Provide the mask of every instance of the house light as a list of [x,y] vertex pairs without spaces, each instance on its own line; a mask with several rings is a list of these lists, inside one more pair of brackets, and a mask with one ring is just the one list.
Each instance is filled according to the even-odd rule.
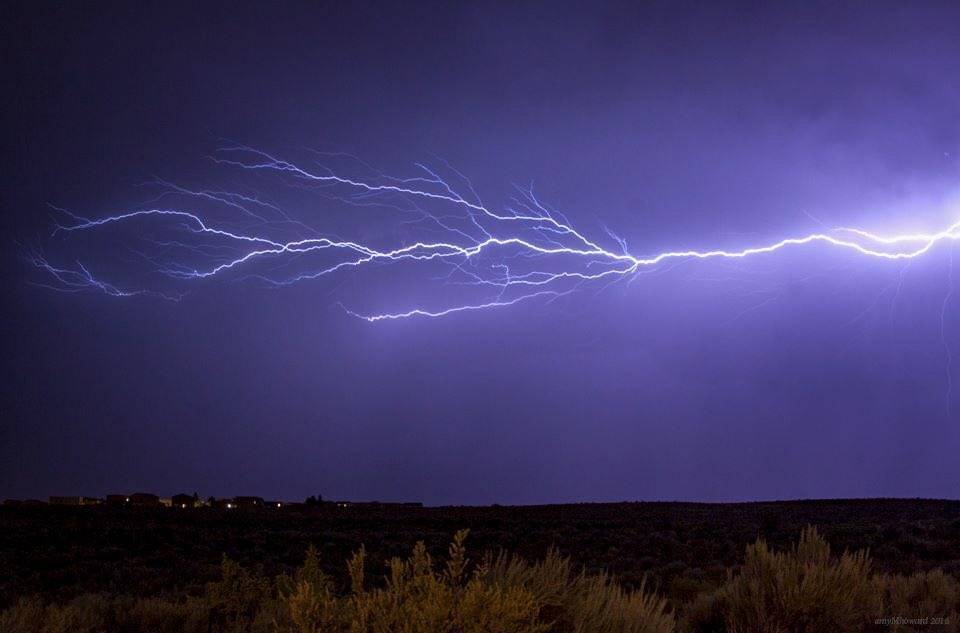
[[229,508],[227,509],[233,508],[233,504],[232,503],[228,503],[226,507]]

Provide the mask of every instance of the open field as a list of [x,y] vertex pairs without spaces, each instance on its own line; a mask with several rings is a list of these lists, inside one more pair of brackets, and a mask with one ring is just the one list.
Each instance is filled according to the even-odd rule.
[[816,526],[835,552],[868,548],[876,571],[907,574],[937,568],[960,576],[960,501],[879,499],[720,504],[670,503],[587,504],[515,507],[369,508],[326,508],[318,510],[250,511],[36,507],[0,508],[0,597],[4,608],[26,595],[39,595],[48,600],[63,601],[84,593],[101,592],[113,595],[183,595],[200,592],[205,584],[218,578],[223,554],[266,577],[289,572],[301,564],[308,545],[318,548],[321,566],[341,588],[347,584],[345,560],[362,545],[366,546],[369,578],[380,577],[387,558],[406,555],[420,539],[434,555],[443,556],[454,532],[465,527],[470,530],[467,544],[471,553],[503,549],[533,561],[542,558],[551,546],[590,572],[609,571],[626,587],[637,588],[643,579],[674,605],[722,583],[729,569],[742,562],[746,546],[762,536],[775,549],[789,546],[806,525]]

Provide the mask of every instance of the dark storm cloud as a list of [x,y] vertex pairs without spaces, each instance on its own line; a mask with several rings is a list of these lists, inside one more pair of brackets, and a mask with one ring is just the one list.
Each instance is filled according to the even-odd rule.
[[[814,247],[739,264],[693,263],[599,293],[588,291],[551,305],[529,304],[489,313],[372,326],[346,317],[334,304],[333,283],[317,282],[274,293],[243,285],[206,285],[179,304],[51,293],[27,284],[31,274],[10,256],[6,270],[4,388],[0,443],[0,497],[138,489],[299,497],[415,498],[430,502],[531,502],[644,498],[732,499],[807,496],[956,495],[956,417],[948,414],[945,346],[960,351],[956,305],[940,320],[947,284],[947,247],[904,268]],[[305,147],[349,151],[392,173],[410,174],[410,163],[438,154],[468,174],[492,206],[506,199],[512,182],[534,182],[540,195],[598,237],[606,224],[627,239],[635,255],[682,247],[741,246],[819,229],[818,221],[883,230],[932,229],[948,224],[960,173],[960,16],[950,4],[612,4],[602,8],[558,2],[540,7],[346,4],[240,9],[182,5],[34,7],[15,3],[5,8],[6,75],[4,229],[9,249],[48,233],[51,202],[91,215],[116,211],[145,198],[137,184],[154,175],[194,184],[237,185],[203,158],[225,137],[295,155]],[[388,241],[396,236],[367,213],[291,196],[292,214],[351,236]],[[387,306],[412,297],[348,279],[338,292]]]

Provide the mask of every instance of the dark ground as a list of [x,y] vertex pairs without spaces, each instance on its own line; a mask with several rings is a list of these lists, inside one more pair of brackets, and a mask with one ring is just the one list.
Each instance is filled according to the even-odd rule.
[[485,550],[503,549],[537,559],[552,545],[590,571],[609,570],[627,585],[636,586],[644,576],[672,600],[684,600],[725,578],[726,570],[741,561],[745,546],[761,535],[778,548],[795,541],[804,526],[815,525],[836,550],[870,548],[876,570],[906,573],[937,567],[960,576],[960,501],[892,500],[835,500],[721,504],[669,503],[590,504],[512,507],[372,508],[254,511],[35,507],[0,507],[0,608],[22,595],[38,594],[57,601],[85,592],[144,595],[192,592],[216,578],[223,553],[266,574],[284,573],[300,563],[308,543],[317,545],[328,571],[343,582],[347,555],[364,543],[368,551],[371,576],[378,576],[386,557],[407,554],[415,542],[423,539],[434,554],[441,555],[455,530],[470,528],[468,544],[474,558]]

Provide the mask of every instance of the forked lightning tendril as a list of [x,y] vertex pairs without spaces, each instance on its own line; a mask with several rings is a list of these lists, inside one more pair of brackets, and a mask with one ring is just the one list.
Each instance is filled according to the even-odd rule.
[[[285,286],[350,270],[368,269],[380,264],[445,267],[444,284],[476,287],[483,299],[463,302],[458,293],[440,294],[439,305],[408,305],[396,311],[367,314],[345,306],[346,313],[372,322],[418,317],[434,317],[507,306],[534,299],[549,300],[574,292],[585,284],[627,279],[665,262],[698,259],[741,259],[817,243],[843,249],[860,256],[890,260],[909,260],[929,252],[938,242],[960,239],[960,220],[938,232],[882,235],[856,228],[840,228],[741,249],[674,250],[643,256],[630,253],[625,242],[607,229],[607,239],[592,238],[579,231],[564,215],[545,206],[531,189],[521,190],[500,212],[485,205],[464,176],[446,165],[457,184],[420,164],[421,176],[399,180],[376,173],[365,178],[343,176],[321,166],[309,169],[249,147],[235,146],[219,149],[212,158],[219,165],[281,177],[285,183],[358,206],[395,207],[421,237],[414,242],[385,249],[363,241],[344,239],[311,228],[307,218],[294,219],[277,205],[255,194],[215,190],[193,190],[158,179],[152,183],[163,191],[149,207],[98,218],[85,218],[61,210],[70,221],[58,225],[54,234],[93,232],[121,225],[178,231],[178,239],[145,239],[154,253],[137,252],[160,277],[182,284],[207,278],[255,279],[273,286]],[[106,282],[93,274],[88,263],[55,264],[36,248],[27,256],[32,263],[49,274],[49,288],[72,292],[88,289],[119,297],[148,294],[176,300],[184,293],[147,287],[121,288],[119,282]],[[234,221],[215,220],[198,208],[217,203],[239,215]],[[168,200],[187,200],[188,206],[158,206]]]

